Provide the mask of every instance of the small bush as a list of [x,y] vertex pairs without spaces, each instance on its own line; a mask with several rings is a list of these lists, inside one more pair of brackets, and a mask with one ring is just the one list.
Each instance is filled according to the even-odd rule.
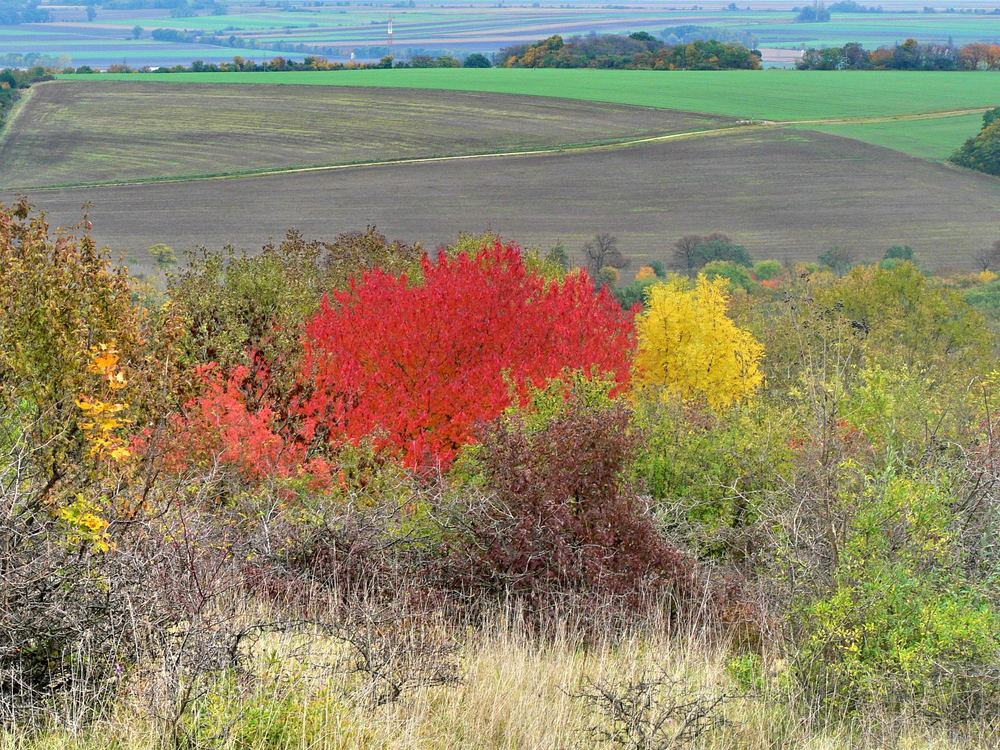
[[636,382],[660,391],[665,398],[674,397],[685,401],[706,403],[713,409],[722,409],[749,398],[764,382],[759,366],[764,350],[753,335],[737,326],[728,316],[727,281],[700,276],[694,284],[684,277],[673,278],[670,282],[655,285],[649,290],[648,307],[637,319],[639,346],[635,359]]
[[590,738],[601,745],[640,750],[654,750],[689,746],[709,739],[712,734],[730,724],[723,711],[730,695],[694,690],[662,670],[652,670],[633,680],[590,682],[578,693],[571,696],[584,702],[604,720],[588,728]]
[[650,517],[633,493],[623,474],[635,448],[628,409],[616,402],[594,403],[577,389],[547,418],[535,419],[518,412],[489,428],[475,457],[485,495],[472,507],[464,510],[448,542],[459,588],[496,600],[512,596],[526,600],[536,614],[566,595],[593,601],[609,596],[621,598],[623,606],[666,594],[684,596],[691,591],[694,570],[690,560],[658,534]]
[[775,279],[781,275],[783,271],[783,266],[779,261],[773,260],[764,260],[755,264],[753,268],[753,273],[759,280],[764,281]]
[[[984,587],[968,576],[963,566],[963,551],[955,543],[956,514],[951,493],[927,480],[892,476],[882,481],[873,481],[858,502],[840,545],[829,591],[801,609],[802,647],[792,666],[808,692],[826,704],[849,706],[871,703],[899,708],[905,705],[925,705],[947,714],[949,705],[968,702],[971,692],[994,702],[1000,688],[998,632],[1000,618]],[[972,673],[984,678],[977,682],[966,679]]]
[[819,263],[829,268],[839,275],[846,274],[854,264],[855,260],[854,254],[849,250],[836,246],[832,246],[822,253],[818,258]]
[[789,426],[758,407],[735,408],[720,416],[660,400],[644,399],[638,403],[636,423],[644,432],[634,467],[636,479],[653,500],[653,513],[667,533],[701,556],[738,564],[754,557],[760,541],[753,530],[769,494],[793,477],[793,451],[790,444],[793,433]]
[[694,268],[700,268],[714,261],[729,261],[748,268],[753,265],[752,258],[746,248],[733,242],[727,238],[711,239],[698,244],[691,251]]
[[981,312],[984,316],[993,321],[1000,321],[1000,281],[994,281],[981,287],[970,290],[965,295],[965,300],[972,306]]
[[982,130],[979,134],[969,139],[948,159],[958,165],[995,175],[1000,175],[1000,114],[1000,108],[994,108],[984,114]]
[[909,246],[902,246],[896,245],[887,249],[883,257],[884,260],[894,259],[903,260],[908,260],[912,261],[914,258],[914,249]]
[[655,276],[650,276],[635,281],[628,285],[616,288],[614,294],[624,310],[632,310],[637,305],[644,306],[647,298],[648,290],[661,280]]
[[723,278],[729,282],[730,291],[743,293],[752,291],[757,285],[751,276],[749,269],[745,266],[732,261],[716,260],[705,264],[701,271],[708,279]]

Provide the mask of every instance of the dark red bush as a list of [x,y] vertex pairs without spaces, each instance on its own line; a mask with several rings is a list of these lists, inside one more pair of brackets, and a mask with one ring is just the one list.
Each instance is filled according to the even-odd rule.
[[693,561],[657,533],[654,523],[622,475],[636,442],[629,430],[629,410],[619,403],[588,407],[573,396],[564,411],[539,430],[520,420],[497,422],[484,436],[481,463],[488,491],[476,506],[465,510],[464,527],[449,543],[461,587],[471,591],[489,592],[500,597],[526,595],[535,605],[543,605],[545,598],[570,592],[587,597],[620,597],[634,604],[666,594],[687,595],[695,582]]

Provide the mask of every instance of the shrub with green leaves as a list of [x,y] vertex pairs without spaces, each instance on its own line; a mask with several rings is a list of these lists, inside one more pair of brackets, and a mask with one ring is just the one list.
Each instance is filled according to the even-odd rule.
[[746,248],[733,242],[727,238],[722,237],[705,241],[696,245],[691,252],[694,260],[694,267],[702,267],[714,261],[728,261],[749,268],[753,263],[752,258]]
[[1000,321],[1000,280],[967,291],[964,298],[970,305],[980,311],[984,316],[993,321]]
[[752,271],[759,281],[763,281],[775,279],[782,275],[783,267],[779,261],[773,260],[764,260],[755,264]]
[[817,259],[820,264],[829,268],[839,275],[847,273],[854,264],[854,255],[849,250],[836,246],[832,246],[823,252]]
[[984,113],[982,130],[979,134],[969,139],[948,159],[958,165],[995,175],[1000,174],[1000,106]]
[[634,466],[636,478],[653,499],[655,515],[670,535],[682,540],[701,555],[730,560],[742,559],[753,552],[746,547],[752,542],[744,533],[759,519],[759,504],[765,500],[767,493],[788,480],[792,470],[792,450],[789,443],[790,427],[781,414],[772,414],[755,403],[732,409],[721,416],[689,410],[674,402],[643,400],[637,406],[636,424],[644,435]]
[[832,316],[848,321],[865,353],[866,362],[896,366],[908,364],[924,372],[935,372],[935,377],[949,379],[961,372],[988,372],[993,358],[993,336],[980,313],[967,303],[961,291],[949,287],[939,280],[927,277],[919,267],[907,260],[894,267],[856,266],[844,277],[828,283],[810,285],[810,291],[818,304],[826,308]]
[[750,292],[757,286],[746,266],[736,262],[727,260],[716,260],[708,263],[702,268],[701,273],[710,278],[722,277],[728,280],[731,291]]
[[647,290],[652,286],[663,281],[656,276],[652,276],[634,281],[628,285],[619,287],[614,290],[615,295],[623,309],[630,310],[637,304],[644,305],[647,298]]
[[889,471],[883,476],[870,476],[862,495],[840,498],[856,507],[838,543],[829,587],[816,598],[802,602],[797,618],[802,646],[794,659],[794,671],[809,693],[824,703],[844,707],[875,703],[898,707],[906,702],[945,711],[949,702],[968,701],[970,691],[996,691],[1000,654],[1000,617],[985,585],[967,575],[963,550],[956,542],[959,520],[953,495],[946,476],[909,476]]

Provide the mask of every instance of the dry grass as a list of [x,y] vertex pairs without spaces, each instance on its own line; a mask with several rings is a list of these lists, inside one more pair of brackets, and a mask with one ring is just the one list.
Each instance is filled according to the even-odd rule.
[[846,721],[821,720],[796,701],[794,690],[780,685],[781,660],[765,660],[773,685],[764,696],[741,692],[725,667],[732,654],[723,644],[664,634],[664,629],[655,628],[587,646],[567,633],[541,639],[500,623],[485,632],[468,630],[457,659],[463,681],[453,686],[418,689],[407,693],[397,702],[373,708],[364,700],[365,677],[344,675],[344,643],[326,638],[304,639],[301,634],[271,634],[259,642],[250,678],[217,677],[184,720],[184,739],[172,739],[162,724],[150,719],[148,706],[138,698],[148,686],[132,684],[123,689],[120,703],[109,719],[85,729],[63,726],[32,735],[12,728],[0,736],[0,750],[88,750],[111,747],[145,750],[183,747],[228,750],[396,748],[402,750],[464,748],[555,750],[582,747],[626,747],[594,741],[587,728],[607,725],[595,706],[573,695],[588,685],[623,686],[660,670],[678,683],[682,696],[730,694],[718,709],[729,724],[686,744],[627,745],[638,748],[693,747],[723,750],[891,748],[993,748],[1000,739],[996,726],[986,721],[960,736],[943,729],[926,729],[898,717],[877,714],[852,716]]

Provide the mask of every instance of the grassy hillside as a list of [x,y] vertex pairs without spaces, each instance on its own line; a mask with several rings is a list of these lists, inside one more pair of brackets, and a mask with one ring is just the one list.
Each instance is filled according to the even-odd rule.
[[411,70],[373,70],[342,72],[133,74],[88,76],[85,80],[120,78],[200,83],[303,84],[342,86],[368,86],[482,91],[560,97],[704,112],[744,118],[791,120],[877,116],[1000,105],[1000,75],[988,73],[915,72],[757,71],[692,71],[669,73],[654,71],[607,71],[544,69],[419,69]]
[[919,157],[939,160],[947,158],[969,138],[978,133],[982,125],[982,114],[972,114],[929,119],[897,120],[883,122],[812,124],[802,126],[812,129],[902,151]]
[[610,106],[583,101],[480,93],[262,85],[251,86],[102,81],[89,81],[85,84],[56,82],[35,87],[30,103],[13,122],[0,144],[0,185],[8,188],[227,173],[264,169],[537,148],[630,138],[715,127],[726,122],[726,118],[627,106]]
[[31,196],[56,224],[76,223],[82,203],[90,201],[96,239],[117,249],[141,252],[152,243],[163,242],[180,249],[199,244],[218,247],[230,241],[251,249],[295,226],[308,236],[329,237],[373,223],[388,234],[433,247],[463,231],[497,230],[528,245],[561,242],[573,253],[598,231],[618,235],[622,249],[636,258],[667,258],[670,246],[680,235],[718,231],[732,235],[758,259],[813,260],[830,245],[840,245],[868,258],[880,257],[887,247],[902,243],[915,247],[926,265],[971,267],[974,254],[997,239],[996,206],[1000,204],[1000,180],[904,156],[846,139],[804,130],[762,129],[610,150],[371,167],[236,179],[39,191]]

